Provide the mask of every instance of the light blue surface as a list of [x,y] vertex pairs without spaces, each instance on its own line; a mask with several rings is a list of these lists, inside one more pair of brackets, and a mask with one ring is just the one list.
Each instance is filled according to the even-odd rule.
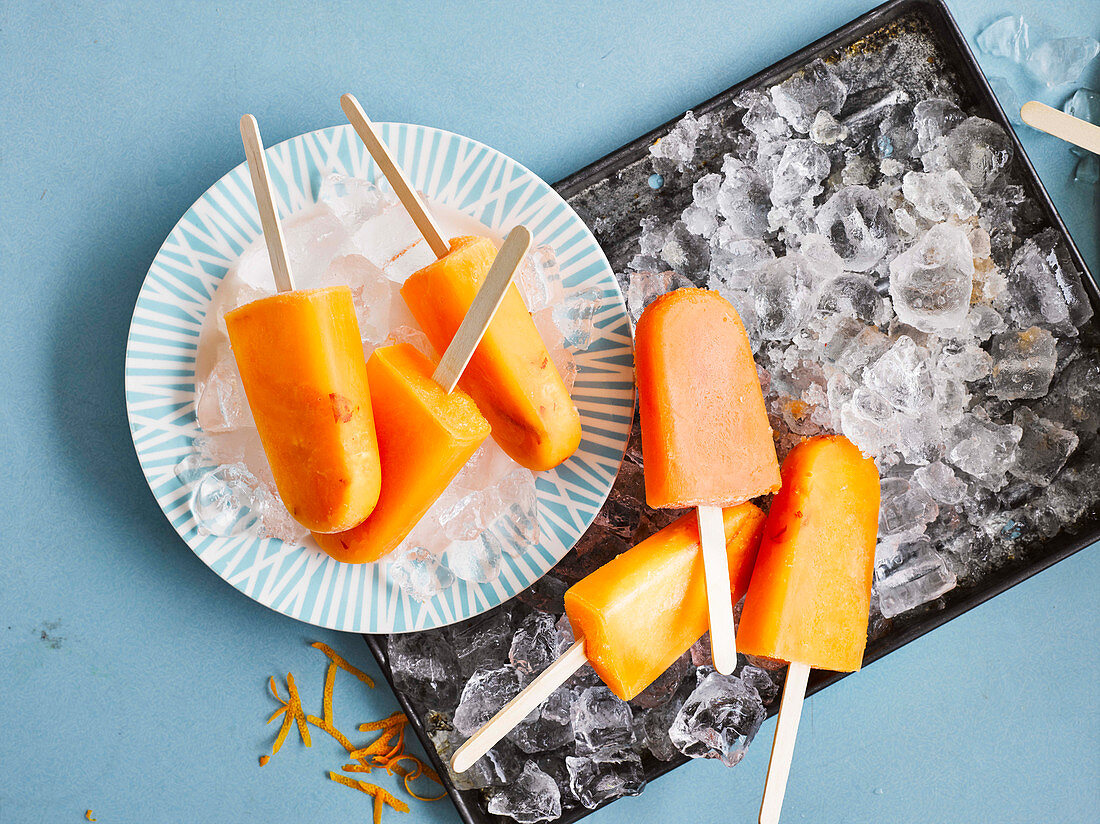
[[[4,333],[0,370],[0,444],[5,462],[0,498],[0,683],[6,706],[0,728],[0,822],[79,821],[90,807],[101,822],[364,820],[370,800],[326,780],[324,771],[343,763],[342,751],[318,733],[312,751],[291,742],[262,770],[255,759],[270,747],[268,676],[294,671],[308,711],[318,712],[323,661],[305,642],[324,639],[374,672],[359,638],[315,630],[256,605],[216,578],[173,533],[146,487],[129,442],[121,387],[123,342],[138,285],[164,236],[201,191],[242,159],[236,120],[246,109],[258,115],[270,142],[341,121],[337,95],[354,90],[377,119],[428,123],[484,140],[553,181],[843,23],[872,5],[866,2],[558,3],[529,13],[508,2],[429,13],[421,4],[275,3],[47,4],[9,1],[0,5],[0,114],[0,304]],[[1100,798],[1096,590],[1100,555],[1090,548],[808,702],[783,820],[818,822],[1095,822]],[[753,822],[773,727],[769,722],[739,768],[693,763],[589,819],[595,824],[655,821]],[[1062,143],[1028,131],[1027,148],[1093,268],[1099,271],[1096,193],[1068,183],[1073,161]],[[1021,11],[1059,33],[1100,33],[1100,4],[1079,1],[965,3],[951,4],[968,37],[1004,11]],[[380,716],[396,706],[384,685],[368,693],[346,678],[338,687],[335,710],[341,727]],[[454,810],[441,801],[386,820],[455,822]],[[1091,86],[1100,87],[1100,65],[1092,63]]]

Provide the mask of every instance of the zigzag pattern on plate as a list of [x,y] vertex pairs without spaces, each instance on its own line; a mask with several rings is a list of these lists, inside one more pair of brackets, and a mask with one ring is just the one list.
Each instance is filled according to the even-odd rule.
[[[336,562],[314,546],[288,546],[279,540],[201,534],[189,507],[194,485],[182,484],[173,471],[199,433],[195,417],[195,360],[200,331],[214,292],[236,258],[260,233],[259,219],[244,163],[213,185],[179,221],[154,259],[137,300],[127,344],[125,374],[127,409],[135,448],[152,492],[174,528],[203,561],[234,587],[272,609],[315,625],[364,633],[401,632],[444,625],[473,616],[507,600],[534,582],[562,558],[593,521],[616,477],[631,427],[634,401],[632,341],[622,296],[603,253],[585,225],[555,191],[518,163],[474,140],[432,128],[402,124],[380,124],[384,138],[419,190],[476,218],[501,234],[521,222],[530,228],[537,244],[549,244],[556,252],[567,291],[599,290],[600,301],[596,318],[599,335],[588,350],[578,354],[574,397],[582,417],[583,437],[579,451],[563,465],[537,477],[541,543],[515,556],[505,555],[498,580],[483,585],[461,581],[422,605],[387,580],[387,564],[349,565]],[[287,216],[315,203],[323,177],[333,172],[375,179],[378,170],[349,125],[311,132],[266,150],[280,214]]]

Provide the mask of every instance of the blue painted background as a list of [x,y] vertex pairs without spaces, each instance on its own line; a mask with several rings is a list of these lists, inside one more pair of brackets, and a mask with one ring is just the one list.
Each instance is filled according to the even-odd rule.
[[[148,264],[173,223],[208,185],[242,160],[236,120],[246,109],[258,115],[268,143],[342,121],[337,96],[354,90],[376,119],[428,123],[482,139],[554,181],[867,10],[868,1],[772,2],[558,3],[411,4],[276,2],[55,3],[10,1],[0,6],[0,310],[4,337],[0,365],[0,547],[0,689],[5,699],[0,731],[0,822],[79,821],[90,807],[101,822],[361,820],[369,814],[369,799],[326,780],[324,771],[343,763],[342,749],[316,732],[312,751],[290,742],[263,770],[256,763],[276,732],[262,723],[274,706],[264,689],[267,676],[295,672],[308,711],[318,712],[324,662],[305,642],[323,639],[374,673],[360,639],[310,628],[257,606],[217,579],[173,533],[145,486],[129,441],[121,389],[123,344],[133,301]],[[1100,798],[1096,589],[1100,557],[1092,547],[811,700],[804,715],[784,821],[871,822],[1096,821]],[[647,821],[753,822],[774,725],[769,723],[739,768],[695,762],[590,818],[593,824]],[[1070,183],[1072,157],[1056,140],[1024,129],[1025,146],[1094,270],[1100,272],[1097,191]],[[969,38],[1004,11],[1020,11],[1052,33],[1100,32],[1100,4],[1077,0],[952,2],[951,7]],[[342,678],[335,697],[337,722],[347,729],[396,707],[384,684],[368,692]],[[414,806],[414,821],[458,821],[447,802]],[[1093,61],[1088,84],[1100,89],[1100,61]],[[986,70],[1003,74],[1005,65],[982,58]]]

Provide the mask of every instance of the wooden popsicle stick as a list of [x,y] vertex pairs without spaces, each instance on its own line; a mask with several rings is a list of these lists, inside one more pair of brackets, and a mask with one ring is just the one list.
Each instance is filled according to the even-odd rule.
[[468,769],[563,684],[587,662],[583,638],[577,640],[570,648],[540,674],[518,695],[510,701],[456,751],[450,763],[455,773],[462,773]]
[[262,140],[255,117],[246,113],[240,120],[240,129],[248,166],[259,213],[262,229],[268,250],[277,290],[283,292],[295,290],[284,239],[275,204],[273,189],[266,162]]
[[736,647],[733,608],[730,592],[730,579],[722,508],[715,506],[699,506],[697,512],[708,602],[710,637],[713,663],[718,672],[725,675],[731,674],[736,667]]
[[1028,125],[1096,154],[1100,154],[1100,126],[1075,117],[1045,104],[1033,100],[1026,103],[1021,107],[1021,118]]
[[759,816],[759,824],[778,824],[782,807],[810,670],[810,665],[792,662],[787,671]]
[[440,229],[424,203],[392,156],[356,98],[349,93],[341,96],[341,105],[349,121],[365,145],[370,154],[437,258],[442,258],[449,252],[449,246]]
[[509,233],[497,254],[481,286],[433,374],[433,379],[449,393],[453,391],[500,305],[516,271],[523,261],[532,242],[532,235],[525,226],[516,226]]

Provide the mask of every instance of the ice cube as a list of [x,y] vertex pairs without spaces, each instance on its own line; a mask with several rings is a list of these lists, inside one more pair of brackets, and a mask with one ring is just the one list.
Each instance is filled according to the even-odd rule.
[[798,254],[790,254],[763,264],[759,269],[752,285],[754,308],[759,336],[767,340],[789,340],[801,327],[810,307],[809,275]]
[[1009,470],[1012,475],[1036,486],[1045,487],[1051,483],[1077,448],[1079,440],[1076,434],[1055,422],[1039,416],[1026,407],[1019,407],[1013,413],[1013,424],[1021,428],[1022,434],[1015,461]]
[[604,803],[620,797],[640,794],[645,786],[644,771],[640,757],[635,752],[623,751],[591,755],[567,756],[566,762],[570,778],[570,790],[586,808],[594,809]]
[[199,427],[205,432],[220,433],[255,427],[234,357],[230,356],[219,361],[198,388],[196,407],[196,417]]
[[883,617],[891,618],[941,596],[956,586],[956,577],[947,567],[942,557],[934,551],[928,538],[922,538],[915,542],[899,546],[893,555],[881,561],[876,561],[875,576],[875,587]]
[[812,198],[822,191],[821,183],[829,174],[831,166],[829,158],[823,149],[811,140],[793,139],[786,143],[776,170],[770,194],[771,202],[777,205],[794,202],[802,198]]
[[913,128],[917,136],[915,151],[918,155],[923,155],[932,150],[940,139],[965,120],[966,116],[958,106],[947,100],[940,98],[919,101],[914,107],[912,117]]
[[408,344],[430,358],[435,358],[434,349],[425,333],[417,328],[407,325],[400,325],[393,329],[389,334],[386,340],[387,345],[402,343]]
[[495,668],[507,663],[510,646],[513,635],[510,616],[507,608],[497,608],[450,627],[450,635],[459,663],[461,673],[468,678],[479,667]]
[[[405,208],[398,203],[388,204],[380,211],[364,220],[354,232],[352,239],[356,251],[384,272],[406,251],[416,246],[426,247],[419,232]],[[406,276],[411,273],[405,265],[387,272],[387,276],[401,284],[405,278],[399,276],[399,272]],[[416,253],[421,266],[426,265],[434,258],[429,250]]]
[[938,517],[939,509],[933,497],[920,485],[911,483],[903,477],[886,477],[881,480],[880,487],[879,536],[917,536],[924,532],[926,525],[934,521]]
[[809,130],[810,139],[821,145],[833,145],[846,139],[849,133],[847,126],[838,122],[828,110],[819,110]]
[[538,516],[537,493],[534,474],[529,470],[517,468],[494,486],[492,493],[496,500],[492,510],[501,512],[492,526],[501,533],[505,551],[512,555],[521,554],[539,543],[540,531]]
[[598,334],[595,319],[603,303],[603,292],[599,289],[588,289],[583,291],[570,293],[565,299],[554,306],[553,311],[554,322],[560,332],[566,346],[575,351],[586,351]]
[[761,265],[775,258],[773,250],[762,240],[734,238],[732,232],[726,233],[720,229],[712,243],[711,260],[709,278],[709,286],[723,293],[746,290],[750,287],[756,271]]
[[749,90],[739,95],[734,102],[746,110],[742,120],[743,126],[755,135],[759,141],[766,142],[784,140],[789,134],[789,127],[785,118],[777,110],[770,95],[757,90]]
[[557,689],[510,732],[508,737],[522,751],[531,754],[556,750],[571,744],[574,740],[570,709],[573,698],[570,690],[565,686]]
[[503,541],[493,531],[483,531],[471,540],[455,540],[450,543],[445,554],[446,564],[457,577],[470,582],[485,583],[495,580],[499,576],[503,550]]
[[727,230],[738,238],[758,238],[766,232],[768,227],[768,212],[770,208],[770,186],[755,168],[731,156],[727,156],[723,164],[723,180],[716,196],[717,211],[725,218]]
[[692,161],[700,135],[713,124],[714,118],[710,114],[696,118],[692,111],[688,111],[682,119],[662,138],[650,147],[650,154],[654,160],[654,170],[663,175],[684,171]]
[[1090,153],[1080,158],[1076,165],[1073,178],[1074,182],[1086,185],[1094,185],[1100,182],[1100,159],[1095,155]]
[[522,686],[516,669],[509,664],[497,669],[484,668],[476,670],[462,690],[460,699],[454,715],[454,726],[460,732],[470,736],[488,721],[509,701],[521,692]]
[[896,257],[890,264],[890,292],[893,308],[901,321],[923,331],[940,332],[956,329],[964,322],[969,311],[974,272],[972,248],[965,232],[956,226],[937,223],[912,247]]
[[984,419],[976,414],[967,414],[954,428],[949,441],[948,460],[956,467],[974,478],[980,484],[995,491],[1004,486],[1006,473],[1014,460],[1022,434],[1020,427],[1012,424],[1001,425]]
[[912,171],[905,173],[902,184],[904,196],[925,219],[932,221],[944,221],[952,217],[963,220],[977,215],[980,205],[957,170],[949,169],[945,171],[924,173]]
[[825,283],[818,292],[817,303],[818,310],[827,313],[834,313],[846,318],[854,318],[866,323],[877,324],[886,322],[886,308],[882,296],[878,293],[874,280],[863,273],[844,273],[834,279]]
[[796,131],[806,134],[810,129],[818,112],[824,110],[834,116],[839,114],[847,98],[848,86],[822,60],[816,60],[803,70],[777,85],[769,88],[776,111],[785,118]]
[[746,665],[739,671],[739,676],[743,683],[755,689],[760,698],[763,705],[768,705],[778,697],[779,688],[772,676],[767,670],[751,665]]
[[380,212],[396,200],[391,192],[383,190],[372,182],[363,178],[333,174],[329,174],[322,179],[317,199],[326,204],[351,232],[357,229],[362,223]]
[[293,518],[278,495],[273,483],[262,481],[253,493],[252,508],[259,520],[258,533],[260,537],[276,539],[288,545],[300,545],[310,533]]
[[663,761],[670,761],[679,756],[679,752],[671,740],[669,732],[675,718],[687,697],[695,686],[694,672],[692,675],[683,681],[676,692],[664,703],[640,713],[635,713],[635,735],[639,749],[643,748],[647,750],[657,759]]
[[885,353],[865,371],[866,387],[879,394],[895,409],[913,415],[926,411],[933,397],[933,385],[929,364],[928,352],[915,344],[909,336],[903,334]]
[[630,273],[627,294],[627,304],[632,319],[636,322],[641,315],[646,306],[659,296],[683,287],[689,287],[693,285],[689,279],[672,271],[656,272],[639,271]]
[[1085,88],[1079,88],[1068,98],[1063,107],[1063,111],[1070,115],[1100,126],[1100,92]]
[[978,48],[990,55],[1007,58],[1022,64],[1029,54],[1029,27],[1023,17],[1018,15],[1007,15],[998,19],[981,31],[977,37]]
[[1087,66],[1100,52],[1100,43],[1094,37],[1082,35],[1066,37],[1045,41],[1032,48],[1025,64],[1031,74],[1051,88],[1077,80],[1082,74]]
[[456,730],[442,713],[430,711],[428,715],[429,737],[439,756],[454,787],[459,790],[476,790],[504,786],[515,780],[521,772],[521,754],[508,739],[502,740],[464,772],[456,774],[451,768],[451,759],[454,753],[467,737]]
[[998,124],[980,117],[969,117],[936,142],[935,147],[923,156],[925,171],[957,170],[971,191],[980,194],[989,194],[1002,182],[1003,174],[1013,157],[1013,148],[1010,138]]
[[329,264],[335,257],[355,253],[356,249],[351,236],[341,219],[325,203],[318,203],[313,207],[292,215],[281,223],[295,288],[300,289],[316,288],[331,285],[328,275]]
[[881,196],[865,186],[846,186],[836,191],[818,211],[815,220],[817,231],[829,239],[848,270],[862,272],[871,270],[886,256],[896,239],[891,213]]
[[553,248],[547,245],[540,245],[530,251],[516,276],[516,282],[528,309],[532,313],[551,305],[559,299],[562,290],[560,268]]
[[913,481],[921,486],[933,498],[941,504],[952,505],[961,503],[967,494],[967,485],[957,477],[951,468],[940,461],[936,461],[925,466],[919,467],[913,473]]
[[692,191],[694,205],[705,212],[715,212],[718,208],[718,194],[723,181],[722,174],[712,173],[703,176],[693,184]]
[[616,696],[611,690],[603,686],[592,686],[584,689],[572,704],[571,715],[577,753],[581,755],[626,750],[632,746],[633,736],[632,726],[633,720],[630,705]]
[[523,685],[528,683],[557,657],[556,638],[556,617],[545,613],[535,612],[527,616],[516,631],[510,646],[509,661],[516,669]]
[[1057,365],[1056,340],[1049,331],[1035,326],[1026,330],[1004,332],[993,337],[990,352],[993,359],[990,394],[1004,400],[1042,397],[1047,393]]
[[562,811],[560,791],[555,781],[532,761],[527,761],[520,776],[504,787],[491,793],[487,807],[488,812],[492,815],[506,816],[522,824],[553,820],[559,818]]
[[687,230],[693,234],[709,239],[718,228],[719,222],[715,210],[703,208],[693,203],[683,211],[681,218]]
[[258,516],[255,510],[255,492],[260,482],[243,463],[220,466],[203,477],[192,495],[190,507],[200,533],[224,537],[242,535],[257,524]]
[[1025,241],[1013,254],[1008,273],[1008,290],[995,305],[1015,317],[1020,326],[1046,325],[1064,334],[1074,334],[1073,329],[1081,326],[1092,317],[1092,309],[1079,274],[1054,231],[1049,229]]
[[671,740],[682,753],[694,758],[701,757],[719,759],[728,766],[734,766],[741,760],[765,718],[765,713],[760,696],[756,688],[745,683],[741,678],[712,672],[705,677],[688,697],[678,713],[669,732]]
[[440,630],[428,630],[420,632],[389,635],[387,651],[395,688],[413,700],[425,703],[434,707],[451,706],[458,700],[460,683],[457,660],[444,631]]
[[987,76],[987,80],[995,95],[1001,107],[1010,121],[1017,126],[1023,125],[1023,121],[1020,114],[1021,103],[1015,87],[1009,79],[998,75]]
[[988,340],[991,335],[1004,330],[1005,324],[1001,315],[991,306],[984,304],[975,304],[971,309],[963,328],[966,333],[973,336],[980,342]]
[[390,557],[390,565],[387,572],[389,579],[394,582],[408,595],[418,601],[425,602],[454,584],[455,576],[448,567],[441,565],[439,557],[424,546],[407,544],[398,548]]

